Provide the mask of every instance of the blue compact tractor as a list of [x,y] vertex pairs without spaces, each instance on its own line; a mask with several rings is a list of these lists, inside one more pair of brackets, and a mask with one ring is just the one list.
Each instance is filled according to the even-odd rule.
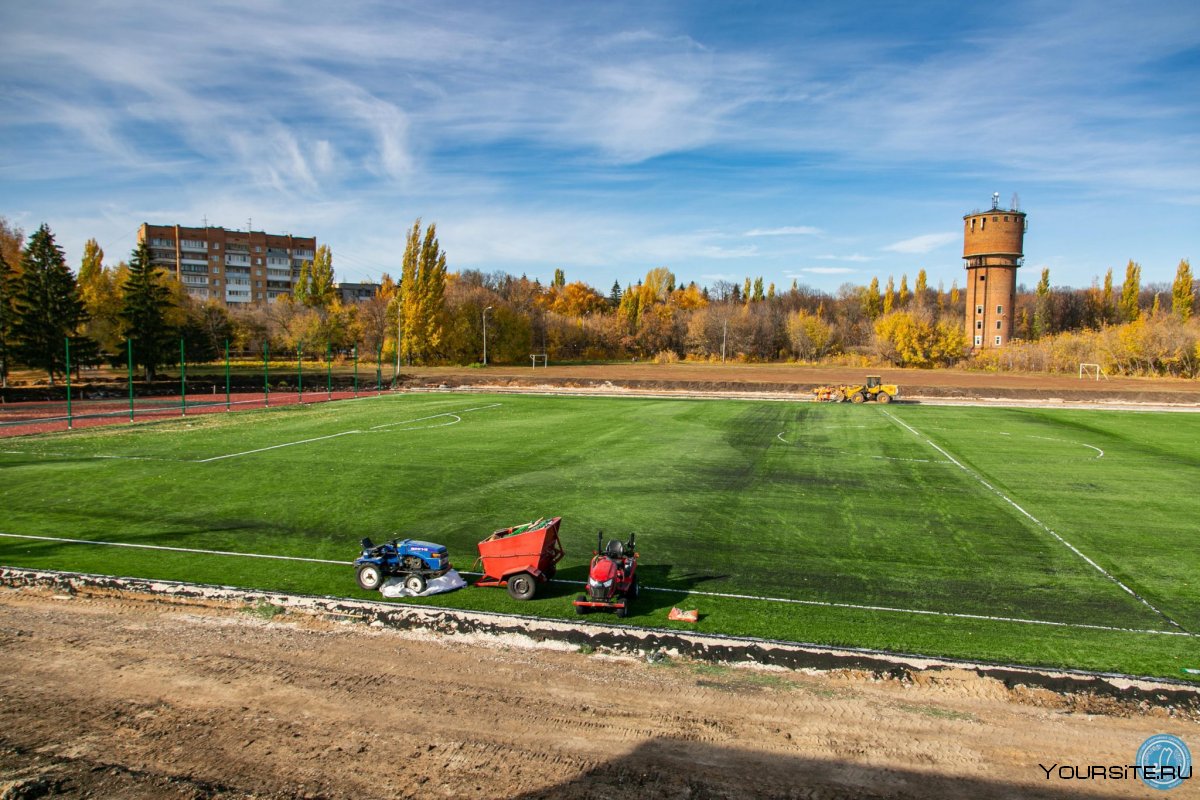
[[443,545],[409,539],[392,541],[376,545],[367,537],[361,540],[361,555],[354,561],[358,585],[368,591],[378,590],[389,576],[402,577],[406,590],[418,595],[425,590],[429,579],[443,575],[451,568],[447,548]]

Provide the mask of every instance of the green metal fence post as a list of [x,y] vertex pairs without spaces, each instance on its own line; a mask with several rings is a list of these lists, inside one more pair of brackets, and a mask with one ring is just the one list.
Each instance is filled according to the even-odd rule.
[[133,422],[135,418],[135,406],[133,380],[132,347],[132,343],[131,339],[127,339],[127,371],[130,415],[130,421]]
[[227,411],[230,410],[231,401],[230,392],[230,366],[229,343],[228,338],[225,342],[225,356],[226,378],[226,405]]
[[357,397],[358,393],[358,347],[355,343],[354,350],[354,396]]
[[300,404],[303,404],[303,376],[302,353],[302,342],[299,342],[297,348],[298,370],[298,400]]
[[72,411],[71,381],[70,378],[71,368],[69,344],[69,337],[65,337],[64,341],[65,349],[66,373],[66,389],[67,411],[67,425],[69,431],[73,428]]
[[264,358],[264,408],[269,407],[269,344],[265,339],[263,348]]
[[327,342],[327,397],[330,401],[332,399],[331,376],[331,342]]
[[181,382],[181,416],[186,416],[186,366],[184,344],[184,340],[181,336],[180,343],[180,360]]
[[382,384],[382,349],[383,345],[381,340],[377,354],[377,393],[381,392]]

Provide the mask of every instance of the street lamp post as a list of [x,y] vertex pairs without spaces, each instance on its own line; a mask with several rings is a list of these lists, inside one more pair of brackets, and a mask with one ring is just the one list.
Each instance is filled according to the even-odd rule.
[[487,317],[487,313],[493,309],[492,305],[483,309],[482,316],[483,344],[483,366],[487,367]]

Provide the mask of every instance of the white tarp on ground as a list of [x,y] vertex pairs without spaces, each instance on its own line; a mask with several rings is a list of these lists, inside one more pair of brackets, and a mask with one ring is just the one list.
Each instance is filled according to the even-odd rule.
[[425,596],[452,591],[466,586],[466,581],[453,568],[441,576],[428,580],[426,589],[417,595],[405,588],[401,577],[390,577],[382,585],[380,589],[384,597],[391,598],[414,596]]

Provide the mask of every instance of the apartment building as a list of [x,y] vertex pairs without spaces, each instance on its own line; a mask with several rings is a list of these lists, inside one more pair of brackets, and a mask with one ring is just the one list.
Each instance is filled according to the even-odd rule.
[[217,300],[227,305],[269,302],[281,295],[292,293],[304,262],[312,262],[317,245],[315,237],[300,237],[289,234],[270,234],[260,231],[240,231],[208,226],[195,228],[176,225],[152,225],[144,222],[139,229],[138,239],[148,243],[153,264],[170,270],[193,297],[204,300]]

